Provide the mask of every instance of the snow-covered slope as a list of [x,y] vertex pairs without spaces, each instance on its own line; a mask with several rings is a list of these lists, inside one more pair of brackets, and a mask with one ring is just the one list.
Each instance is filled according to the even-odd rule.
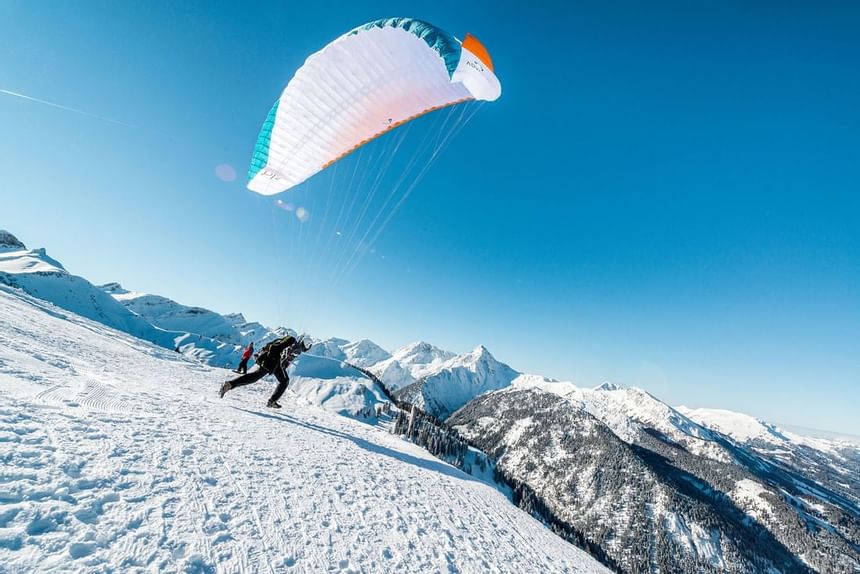
[[231,343],[214,339],[203,334],[183,329],[163,328],[150,322],[144,317],[128,309],[108,294],[85,279],[70,273],[57,261],[47,255],[45,249],[29,250],[8,231],[0,231],[0,283],[20,289],[36,297],[50,302],[60,308],[90,319],[169,349],[179,348],[182,353],[205,363],[224,366],[237,364],[240,349]]
[[524,375],[514,380],[514,386],[522,389],[537,388],[554,393],[582,407],[609,427],[617,435],[627,442],[635,442],[644,429],[654,429],[692,452],[725,462],[729,460],[730,456],[710,431],[644,390],[636,388],[627,388],[608,382],[591,389],[578,387],[572,383],[555,381],[532,375]]
[[69,273],[61,263],[47,255],[44,249],[29,250],[9,232],[0,230],[0,283],[21,289],[34,296],[48,301],[61,308],[171,350],[178,347],[182,353],[208,364],[222,366],[236,366],[242,345],[252,340],[264,343],[287,331],[282,329],[270,331],[258,323],[246,323],[240,314],[223,316],[205,309],[184,306],[164,297],[130,293],[114,282],[99,288],[82,277]]
[[751,443],[758,442],[777,445],[784,445],[788,443],[807,446],[832,453],[837,449],[838,443],[828,440],[802,436],[798,434],[783,430],[773,424],[765,422],[748,415],[727,410],[702,408],[692,409],[681,405],[677,410],[703,426],[728,436],[741,443]]
[[0,283],[19,288],[39,298],[47,300],[64,309],[150,341],[167,346],[173,346],[173,334],[168,334],[153,328],[151,324],[129,312],[86,280],[71,274],[57,261],[47,255],[44,249],[28,250],[8,232],[3,232],[3,243],[0,247]]
[[404,368],[396,359],[390,358],[369,366],[369,370],[382,381],[388,389],[395,391],[416,383],[416,379],[412,376],[408,369]]
[[[860,446],[850,442],[809,437],[782,429],[771,423],[764,422],[745,414],[719,409],[690,409],[682,406],[677,409],[706,428],[730,438],[738,444],[764,457],[778,468],[798,473],[844,498],[860,509]],[[830,497],[813,487],[809,493],[827,501]]]
[[[672,477],[655,468],[640,450],[624,441],[582,407],[555,394],[541,390],[516,388],[483,395],[452,415],[449,422],[465,436],[496,458],[500,472],[525,484],[553,514],[575,529],[591,544],[598,544],[625,572],[750,572],[758,559],[763,566],[770,564],[782,571],[797,571],[799,561],[783,548],[752,549],[745,539],[756,539],[758,525],[742,523],[744,531],[735,533],[717,505],[707,500],[689,500],[690,492],[680,492]],[[675,531],[665,526],[669,521],[682,526]]]
[[291,382],[289,387],[291,391],[313,403],[339,414],[356,418],[368,422],[373,422],[376,418],[376,407],[389,402],[383,390],[370,378],[346,362],[317,355],[312,348],[308,353],[304,354],[299,357],[290,371]]
[[705,455],[718,460],[727,461],[729,457],[715,440],[711,432],[644,390],[636,388],[623,388],[605,383],[593,389],[578,389],[567,394],[567,398],[581,402],[589,412],[605,423],[623,439],[631,441],[636,431],[643,427],[657,430],[679,444],[684,446],[696,454]]
[[290,372],[291,380],[290,389],[312,402],[340,414],[368,422],[373,422],[376,418],[376,408],[389,401],[385,391],[370,377],[359,369],[389,357],[388,353],[369,340],[350,342],[344,339],[332,338],[322,341],[315,342],[312,348],[298,358]]
[[143,293],[126,290],[118,283],[109,283],[99,287],[125,307],[154,325],[165,330],[191,333],[215,340],[233,346],[243,347],[252,341],[259,347],[272,339],[295,333],[284,328],[270,329],[257,322],[248,322],[241,313],[223,315],[205,308],[183,305],[171,299],[159,295]]
[[794,470],[811,477],[856,503],[860,501],[860,447],[849,442],[807,437],[781,429],[774,425],[741,413],[715,409],[690,409],[686,407],[672,407],[642,389],[624,387],[606,381],[593,389],[581,388],[570,382],[561,382],[534,375],[521,375],[511,383],[514,388],[529,389],[536,388],[554,393],[582,407],[608,427],[626,442],[633,443],[641,439],[643,431],[657,431],[665,438],[697,455],[704,456],[719,462],[733,462],[736,453],[723,438],[728,437],[755,450],[759,454],[765,455],[773,462],[787,465]]
[[423,410],[439,418],[444,418],[476,397],[487,392],[508,387],[520,374],[507,365],[496,360],[484,346],[478,346],[469,354],[452,357],[428,370],[424,376],[415,383],[396,392],[397,398],[414,404]]
[[57,571],[174,572],[601,572],[605,570],[585,553],[566,543],[512,505],[493,488],[429,456],[424,450],[372,426],[332,414],[287,391],[282,412],[261,408],[271,386],[263,382],[234,391],[222,400],[215,393],[226,372],[193,362],[183,356],[57,308],[0,285],[0,458],[3,462],[0,486],[0,570],[11,572]]
[[[497,460],[497,470],[518,482],[517,491],[530,508],[546,509],[590,543],[598,545],[627,572],[747,572],[756,571],[805,572],[809,571],[851,572],[860,567],[860,511],[852,498],[804,474],[790,469],[714,434],[706,443],[720,445],[728,455],[724,461],[692,451],[667,433],[654,429],[658,423],[676,436],[691,436],[682,431],[686,421],[665,422],[675,416],[639,393],[622,397],[611,403],[586,404],[540,388],[551,384],[537,379],[531,387],[517,386],[479,396],[445,420],[476,446]],[[653,422],[648,426],[633,421],[625,438],[591,411],[615,412],[621,404]],[[615,393],[623,389],[604,388],[593,392]]]

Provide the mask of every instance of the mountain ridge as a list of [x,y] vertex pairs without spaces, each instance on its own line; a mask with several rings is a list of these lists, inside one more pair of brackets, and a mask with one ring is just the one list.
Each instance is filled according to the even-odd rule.
[[[60,308],[99,322],[171,350],[176,349],[183,354],[207,364],[221,366],[237,365],[240,348],[252,340],[263,342],[286,333],[284,329],[269,330],[258,323],[233,324],[241,314],[223,316],[203,308],[187,307],[162,296],[135,293],[125,289],[118,283],[109,283],[99,288],[87,280],[70,272],[58,261],[49,256],[44,248],[30,250],[10,232],[0,229],[0,283],[22,290],[31,295],[50,302]],[[155,323],[149,320],[142,308],[135,309],[135,301],[142,297],[144,302],[156,302],[164,308],[187,312],[191,315],[208,317],[216,326],[221,325],[223,329],[216,328],[195,330],[195,326],[184,323],[176,324],[160,321],[154,314]]]

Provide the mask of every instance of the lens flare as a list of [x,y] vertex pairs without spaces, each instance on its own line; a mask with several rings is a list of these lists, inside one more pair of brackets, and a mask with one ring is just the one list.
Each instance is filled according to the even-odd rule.
[[232,182],[236,180],[237,174],[235,169],[231,165],[227,164],[219,164],[215,169],[215,173],[216,177],[222,181],[227,182]]
[[275,204],[282,209],[286,211],[291,212],[295,211],[295,206],[291,203],[286,203],[284,202],[280,199],[279,199],[275,201]]

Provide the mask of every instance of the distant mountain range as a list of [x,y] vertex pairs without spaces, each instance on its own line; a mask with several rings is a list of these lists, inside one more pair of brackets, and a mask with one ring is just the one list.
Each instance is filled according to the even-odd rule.
[[[573,533],[610,559],[620,572],[860,572],[860,447],[848,441],[809,437],[734,411],[672,407],[643,390],[606,383],[591,389],[514,370],[481,346],[461,356],[420,341],[390,352],[367,340],[320,340],[293,368],[291,391],[331,410],[374,423],[375,409],[393,398],[414,405],[444,423],[439,433],[451,433],[453,441],[484,452],[468,460],[489,460],[501,489],[516,483],[516,503]],[[131,292],[114,283],[97,287],[71,274],[42,250],[28,250],[8,232],[0,232],[0,281],[60,307],[168,348],[178,347],[184,355],[215,365],[229,365],[248,341],[262,342],[290,331],[246,321],[241,314],[222,315],[206,309],[186,306],[161,296]],[[445,451],[436,433],[433,452]]]
[[0,282],[21,289],[34,296],[49,301],[58,307],[128,333],[166,348],[177,349],[185,355],[214,366],[236,366],[242,347],[252,340],[260,345],[289,331],[283,328],[271,329],[257,323],[247,323],[241,314],[222,315],[199,307],[189,307],[161,296],[127,291],[116,282],[98,287],[81,277],[69,273],[60,262],[48,256],[45,249],[28,250],[24,244],[7,231],[0,230]]
[[[759,437],[737,439],[698,422],[639,389],[547,390],[545,386],[524,385],[478,396],[446,421],[463,436],[494,459],[500,472],[528,486],[554,517],[562,519],[607,553],[625,572],[759,572],[855,572],[860,565],[860,499],[860,450],[843,443],[810,443],[807,438],[783,435],[764,441]],[[772,426],[760,422],[760,433],[768,433]]]

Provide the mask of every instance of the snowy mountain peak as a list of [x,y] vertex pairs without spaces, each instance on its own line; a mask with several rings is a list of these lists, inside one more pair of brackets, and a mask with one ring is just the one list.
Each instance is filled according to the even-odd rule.
[[[580,389],[573,382],[567,381],[561,381],[540,375],[523,373],[516,377],[512,382],[510,390],[515,391],[519,389],[538,389],[549,392],[567,398]],[[571,398],[571,402],[576,402],[576,398]]]
[[98,286],[98,288],[106,293],[113,295],[123,295],[131,293],[124,288],[120,283],[116,282],[110,282],[102,285]]
[[456,357],[454,353],[443,350],[427,342],[419,341],[402,347],[383,360],[374,365],[374,371],[376,375],[381,377],[390,388],[400,388],[414,383],[418,380],[439,370],[448,361]]
[[[423,367],[423,376],[416,377],[418,381],[401,389],[399,397],[408,402],[412,402],[435,416],[444,418],[479,395],[508,387],[520,374],[509,366],[496,360],[482,344],[468,354],[453,357],[442,363],[434,362],[432,368]],[[413,367],[413,375],[417,372]]]
[[25,250],[26,246],[14,236],[11,232],[1,229],[0,230],[0,250]]
[[470,352],[462,355],[454,355],[443,362],[435,361],[429,365],[424,365],[422,378],[433,377],[443,372],[458,369],[465,369],[474,373],[505,373],[505,375],[512,375],[511,380],[520,374],[505,364],[497,360],[486,347],[480,345]]
[[382,352],[389,356],[391,355],[378,345],[372,341],[368,339],[361,339],[350,343],[349,346],[354,349],[359,350],[370,352]]
[[419,341],[407,345],[397,350],[393,355],[396,359],[402,363],[406,362],[410,364],[426,364],[438,359],[446,360],[454,356],[454,353],[443,350],[429,343],[423,341]]
[[390,358],[391,354],[369,339],[362,339],[343,346],[342,348],[348,360],[353,364],[363,368],[369,367]]
[[486,347],[482,345],[478,345],[469,355],[477,361],[484,361],[486,362],[491,361],[496,362],[496,360]]
[[644,390],[634,387],[624,388],[608,382],[591,389],[582,389],[573,387],[564,397],[583,405],[588,412],[609,427],[619,437],[627,443],[636,442],[643,429],[652,429],[658,431],[670,439],[697,453],[713,458],[726,458],[708,430]]
[[[34,273],[49,273],[65,275],[68,273],[61,263],[48,256],[44,248],[28,250],[11,235],[12,239],[6,237],[7,247],[0,247],[0,273],[4,273],[16,275]],[[16,241],[21,246],[13,246]]]
[[339,338],[332,338],[318,342],[313,346],[312,355],[338,361],[345,361],[351,364],[365,369],[384,361],[390,359],[391,355],[372,341],[365,339],[353,342]]
[[228,323],[234,325],[240,325],[244,324],[248,322],[242,313],[236,312],[238,313],[230,313],[223,315],[223,316]]

